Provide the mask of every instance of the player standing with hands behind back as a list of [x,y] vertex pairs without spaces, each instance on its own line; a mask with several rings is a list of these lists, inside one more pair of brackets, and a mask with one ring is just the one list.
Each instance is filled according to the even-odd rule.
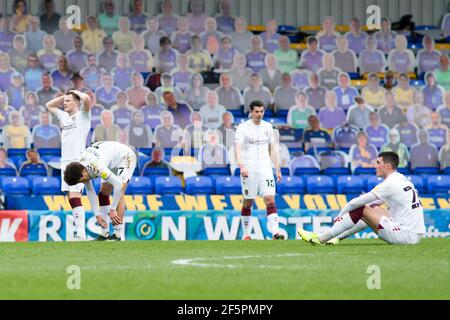
[[280,182],[282,177],[279,165],[279,156],[278,145],[275,140],[274,130],[271,124],[263,120],[265,109],[264,103],[260,101],[253,101],[250,105],[250,109],[251,119],[239,125],[236,131],[235,138],[235,151],[237,163],[241,171],[241,179],[242,191],[244,199],[243,206],[241,213],[241,218],[243,230],[243,240],[251,240],[249,232],[249,224],[251,216],[251,210],[254,200],[258,195],[262,195],[266,205],[269,230],[272,234],[274,240],[281,240],[285,238],[279,231],[279,226],[277,210],[274,198],[275,194],[275,183],[272,166],[271,155],[276,171],[277,182]]
[[[62,182],[61,191],[68,192],[70,205],[71,205],[75,224],[75,240],[86,240],[85,225],[85,212],[81,202],[81,197],[84,185],[80,183],[70,187],[64,180],[64,172],[66,167],[70,162],[78,160],[83,150],[85,149],[87,137],[91,126],[91,100],[87,94],[76,90],[70,90],[67,93],[53,99],[46,104],[46,108],[59,120],[62,132],[61,139],[62,150],[61,165]],[[93,208],[97,205],[96,199],[89,199]],[[58,108],[63,105],[64,112]]]

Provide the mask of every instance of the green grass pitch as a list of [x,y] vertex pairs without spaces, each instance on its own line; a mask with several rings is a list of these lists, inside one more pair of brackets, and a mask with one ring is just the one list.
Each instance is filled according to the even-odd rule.
[[[425,239],[418,246],[392,246],[378,240],[348,240],[335,247],[314,247],[300,241],[226,241],[142,242],[16,243],[0,243],[0,299],[229,299],[450,299],[450,238],[435,239]],[[67,287],[68,276],[67,268],[72,265],[80,266],[81,289],[70,291]],[[380,271],[381,289],[368,290],[367,281],[372,274],[367,272],[370,265],[377,265]]]

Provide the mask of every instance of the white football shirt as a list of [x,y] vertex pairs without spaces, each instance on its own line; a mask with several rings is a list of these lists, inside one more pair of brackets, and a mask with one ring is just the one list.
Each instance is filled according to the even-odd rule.
[[269,144],[274,143],[274,135],[273,126],[269,122],[263,121],[257,126],[251,119],[239,125],[235,134],[235,142],[241,145],[242,158],[243,164],[249,172],[272,172],[271,158],[269,152]]
[[61,160],[63,162],[69,162],[77,160],[85,149],[87,137],[91,126],[91,112],[84,112],[82,109],[71,117],[68,113],[58,109],[55,117],[59,120],[62,133],[61,138],[62,153]]
[[397,172],[390,175],[382,182],[370,191],[378,198],[386,202],[391,217],[393,221],[398,223],[407,231],[419,234],[425,233],[425,229],[423,209],[417,190],[410,180],[409,180],[403,175]]
[[134,154],[132,150],[127,146],[118,142],[110,141],[104,141],[95,143],[82,152],[79,162],[84,166],[85,166],[89,174],[93,178],[100,177],[105,180],[112,174],[111,170],[115,169],[121,164],[128,159],[130,154]]

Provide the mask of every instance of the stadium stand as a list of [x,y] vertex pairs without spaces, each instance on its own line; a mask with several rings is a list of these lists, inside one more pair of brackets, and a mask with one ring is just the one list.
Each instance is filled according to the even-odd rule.
[[[352,23],[334,26],[334,30],[340,37],[323,38],[320,25],[277,25],[276,20],[264,25],[250,25],[241,32],[235,32],[233,26],[223,26],[219,18],[216,28],[204,31],[204,26],[196,22],[187,30],[200,35],[200,39],[176,29],[177,25],[153,25],[154,19],[140,23],[124,16],[118,26],[99,19],[100,29],[94,29],[100,41],[90,39],[85,25],[82,30],[62,30],[56,25],[31,33],[21,30],[0,30],[0,66],[0,141],[7,154],[0,154],[0,188],[7,194],[59,194],[60,172],[53,164],[58,163],[61,155],[59,122],[45,114],[45,102],[71,87],[89,92],[94,101],[91,133],[86,145],[97,140],[110,139],[130,144],[137,149],[138,166],[127,190],[127,194],[177,194],[240,194],[239,168],[233,167],[233,130],[247,118],[248,97],[263,97],[267,102],[266,120],[279,130],[281,142],[286,146],[287,160],[282,171],[284,177],[278,185],[278,193],[330,193],[357,194],[370,189],[381,181],[375,177],[374,162],[368,150],[391,150],[401,152],[405,165],[398,170],[412,180],[421,193],[449,193],[450,137],[448,125],[450,121],[450,80],[448,39],[439,43],[420,34],[406,37],[397,31],[374,32],[363,26],[353,31]],[[175,148],[195,156],[209,144],[201,135],[210,130],[216,130],[226,151],[224,163],[205,166],[198,176],[182,180],[174,176],[169,164]],[[399,141],[387,141],[377,126],[370,128],[370,140],[380,143],[367,149],[357,142],[357,133],[368,127],[354,124],[369,124],[369,110],[383,115],[380,119],[399,132]],[[326,92],[336,92],[338,109],[345,114],[345,119],[333,128],[315,129],[308,127],[308,116],[333,117],[333,107],[324,111]],[[327,68],[330,57],[320,50],[339,47],[333,54],[338,53],[341,45],[357,67],[347,74],[334,66]],[[31,165],[26,163],[29,144],[38,151],[41,163]],[[381,72],[369,73],[373,66],[359,55],[377,58],[381,53]],[[220,126],[224,110],[234,115],[234,125]],[[207,91],[216,91],[218,97],[217,108],[210,109]],[[153,163],[153,149],[164,148],[161,163]],[[248,78],[248,83],[239,83],[239,89],[229,80],[240,76]],[[439,30],[441,26],[419,25],[415,31]],[[439,124],[432,123],[429,114],[437,110],[442,120]],[[231,40],[230,49],[219,46],[226,32]],[[423,93],[423,106],[415,106],[415,92]],[[429,139],[418,144],[420,130],[428,131]],[[404,120],[412,108],[427,111]],[[349,40],[361,33],[367,41],[356,44]],[[307,101],[298,106],[295,97],[302,91]],[[318,142],[325,133],[332,139],[325,147]],[[166,91],[173,93],[173,102],[163,98]],[[198,117],[190,115],[200,110],[201,126],[197,125]],[[395,106],[392,112],[386,105],[392,98]],[[350,150],[358,154],[358,160],[350,159]],[[51,46],[46,50],[41,42],[43,38]],[[297,67],[283,74],[288,68],[294,61]],[[133,32],[123,33],[125,26],[130,27]],[[377,85],[372,87],[369,79],[376,79]],[[98,192],[99,183],[97,179],[93,184]],[[366,111],[355,99],[366,104]],[[291,43],[286,49],[286,35]],[[191,142],[185,139],[188,129]],[[18,48],[23,41],[26,49]],[[185,21],[180,19],[180,29]],[[367,101],[376,102],[372,107]]]

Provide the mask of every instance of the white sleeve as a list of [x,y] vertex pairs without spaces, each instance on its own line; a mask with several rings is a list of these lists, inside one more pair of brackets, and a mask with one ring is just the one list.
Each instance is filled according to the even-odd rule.
[[367,193],[356,198],[347,203],[347,204],[342,210],[339,216],[341,216],[354,210],[364,206],[368,204],[373,203],[378,200],[380,200],[374,193],[370,192]]
[[55,114],[54,114],[58,121],[61,123],[63,122],[67,115],[68,114],[63,111],[59,109],[57,109]]
[[238,143],[242,145],[244,142],[244,135],[243,130],[241,126],[238,126],[238,127],[235,134],[235,143]]

